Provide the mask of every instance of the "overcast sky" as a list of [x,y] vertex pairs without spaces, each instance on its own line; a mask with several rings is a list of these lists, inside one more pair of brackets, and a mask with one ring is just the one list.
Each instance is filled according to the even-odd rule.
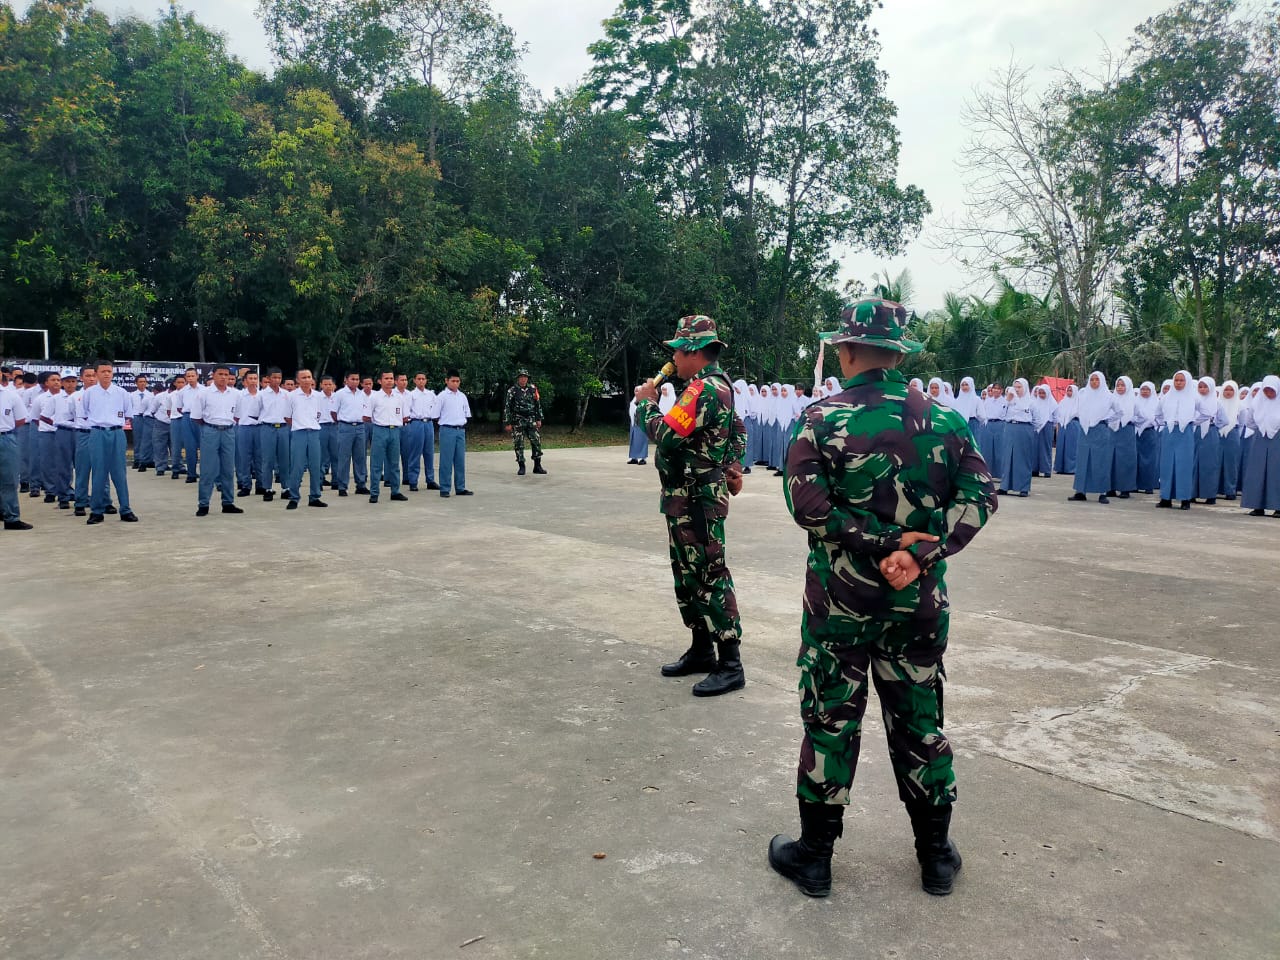
[[[953,216],[963,209],[964,191],[955,163],[966,136],[959,114],[969,92],[1012,59],[1036,69],[1038,78],[1048,80],[1056,67],[1085,68],[1095,65],[1105,47],[1123,51],[1136,25],[1172,4],[1170,0],[909,0],[887,0],[872,19],[881,37],[890,98],[898,105],[902,146],[900,179],[923,187],[938,217]],[[529,49],[524,68],[532,84],[545,93],[576,83],[591,64],[585,50],[600,34],[600,22],[614,11],[618,0],[490,0]],[[975,285],[944,255],[917,239],[902,258],[886,262],[873,256],[852,255],[844,259],[845,275],[869,282],[872,271],[910,269],[917,291],[915,307],[922,311],[940,306],[946,290],[986,293],[986,280]],[[230,50],[251,67],[268,70],[271,66],[261,25],[254,15],[257,0],[186,0],[183,6],[228,36]],[[149,18],[168,6],[154,0],[96,0],[99,7],[115,14],[130,11]]]

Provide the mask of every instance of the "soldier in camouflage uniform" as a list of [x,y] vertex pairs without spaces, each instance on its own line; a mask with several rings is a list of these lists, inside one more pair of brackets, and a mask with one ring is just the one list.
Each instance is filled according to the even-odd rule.
[[518,465],[517,475],[526,475],[524,451],[525,438],[529,439],[534,465],[533,473],[544,475],[548,472],[542,467],[542,447],[539,433],[543,416],[538,389],[529,382],[529,372],[525,369],[520,369],[517,374],[517,383],[509,388],[505,399],[503,419],[506,430],[512,434],[513,447]]
[[912,822],[924,891],[937,895],[949,894],[962,861],[947,833],[956,792],[951,748],[943,732],[943,654],[947,644],[948,602],[944,577],[947,560],[975,536],[997,507],[995,484],[963,418],[909,387],[895,368],[903,355],[921,348],[905,336],[906,313],[898,304],[876,298],[847,306],[833,343],[839,345],[843,391],[807,407],[794,429],[786,464],[785,498],[795,521],[808,532],[809,548],[799,651],[801,711],[805,732],[800,755],[797,790],[802,828],[800,841],[777,835],[769,845],[770,864],[812,897],[830,892],[830,860],[854,778],[870,679],[879,694],[898,792]]
[[691,647],[676,661],[661,668],[663,676],[673,677],[705,672],[709,675],[692,687],[695,696],[717,696],[746,686],[740,655],[740,623],[732,578],[726,563],[724,526],[729,504],[729,486],[741,484],[740,462],[746,445],[745,429],[734,408],[732,382],[717,363],[724,344],[718,337],[715,322],[707,316],[682,317],[674,339],[665,343],[673,349],[677,375],[688,383],[675,405],[664,415],[659,411],[657,391],[651,383],[639,388],[635,422],[656,444],[656,462],[662,486],[660,510],[666,516],[676,599],[683,621],[692,633]]

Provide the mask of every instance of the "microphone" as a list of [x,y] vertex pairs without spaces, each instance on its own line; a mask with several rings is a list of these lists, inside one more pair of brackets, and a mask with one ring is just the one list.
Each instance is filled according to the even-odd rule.
[[650,384],[656,390],[662,383],[673,375],[677,371],[674,363],[668,361],[661,369],[658,374],[651,379]]

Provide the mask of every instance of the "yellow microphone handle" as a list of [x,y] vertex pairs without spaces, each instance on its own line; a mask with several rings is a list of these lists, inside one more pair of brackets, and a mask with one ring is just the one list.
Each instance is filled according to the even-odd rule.
[[673,375],[676,371],[675,365],[669,362],[663,366],[659,372],[651,381],[651,384],[655,390],[667,379]]

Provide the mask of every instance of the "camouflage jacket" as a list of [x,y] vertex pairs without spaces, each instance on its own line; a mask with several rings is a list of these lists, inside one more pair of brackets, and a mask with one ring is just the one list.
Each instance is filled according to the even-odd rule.
[[[910,391],[904,377],[894,370],[872,370],[842,383],[844,391],[806,407],[794,429],[785,469],[785,496],[795,522],[807,531],[810,550],[804,602],[807,616],[817,636],[827,621],[836,633],[841,621],[890,620],[933,620],[946,608],[945,558],[963,549],[997,508],[996,486],[963,418],[917,391]],[[909,548],[923,567],[919,580],[900,591],[893,591],[878,570],[879,560],[900,546],[901,535],[908,530],[939,535],[939,543],[920,543]]]
[[744,425],[733,407],[733,389],[727,374],[715,364],[708,364],[690,381],[670,411],[664,416],[655,402],[641,401],[637,406],[635,422],[656,444],[656,464],[662,485],[660,511],[667,516],[686,515],[691,502],[697,501],[710,517],[727,517],[729,497],[724,472],[725,466],[740,460],[745,451],[746,437]]
[[526,387],[522,388],[517,384],[512,385],[507,392],[504,405],[503,422],[509,424],[518,421],[543,421],[543,416],[539,394],[536,386],[531,381]]

